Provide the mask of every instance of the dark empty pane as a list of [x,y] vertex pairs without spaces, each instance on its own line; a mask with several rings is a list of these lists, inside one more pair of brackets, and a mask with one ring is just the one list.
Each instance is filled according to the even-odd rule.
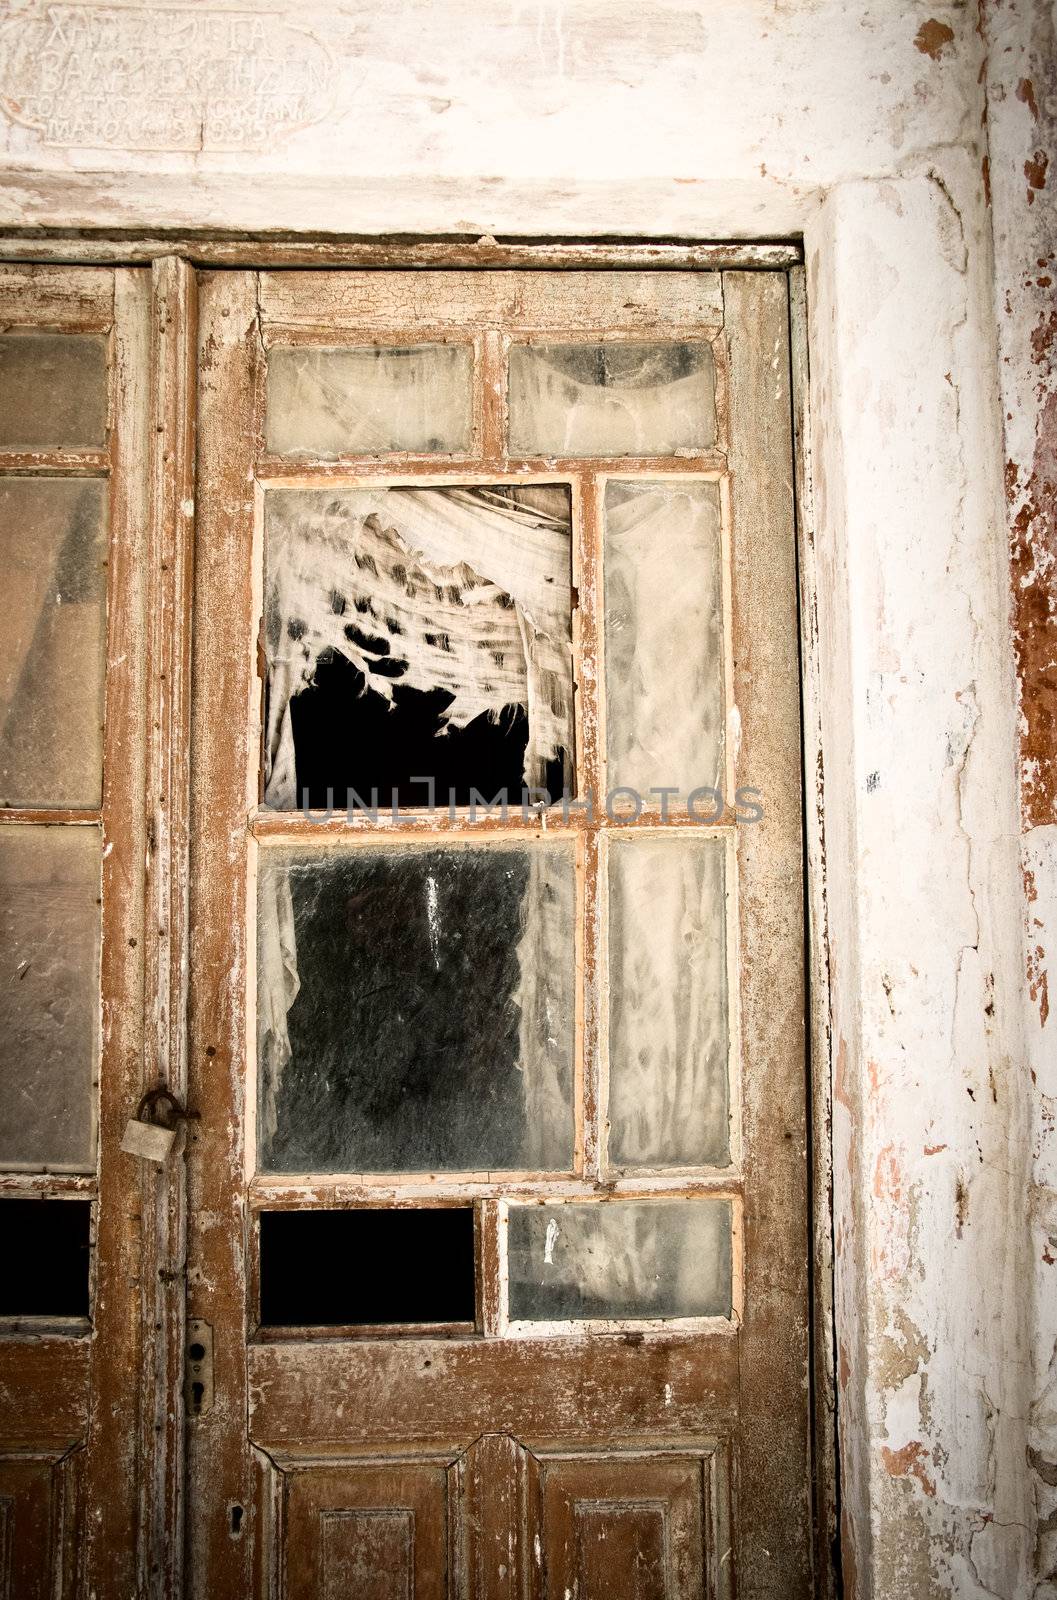
[[712,350],[708,343],[613,342],[594,344],[513,345],[509,359],[509,449],[514,455],[667,455],[710,448],[716,439],[715,378]]
[[258,881],[258,1032],[260,1161],[267,1171],[393,1171],[570,1170],[573,1146],[572,1087],[574,866],[571,845],[549,844],[262,851]]
[[275,346],[268,352],[266,431],[268,449],[283,454],[309,454],[327,458],[390,451],[446,453],[470,449],[472,433],[472,384],[473,352],[471,346],[434,344],[403,347],[350,346],[346,347]]
[[509,1313],[512,1320],[561,1320],[603,1318],[662,1318],[730,1315],[732,1299],[731,1203],[727,1200],[622,1200],[537,1207],[511,1206],[508,1221]]
[[0,447],[22,450],[99,447],[105,443],[107,403],[106,362],[106,339],[100,336],[26,332],[0,336]]
[[0,1317],[40,1316],[87,1317],[89,1312],[90,1201],[23,1199],[4,1199],[0,1201]]
[[475,1320],[475,1262],[472,1207],[420,1209],[369,1209],[261,1212],[260,1218],[260,1321],[263,1326],[347,1326],[388,1324],[471,1323]]
[[345,806],[349,788],[370,805],[374,790],[385,807],[395,789],[400,804],[413,809],[427,804],[426,778],[433,778],[439,805],[471,803],[471,788],[489,800],[502,788],[516,807],[525,786],[560,793],[571,770],[573,699],[571,652],[571,533],[569,489],[563,485],[460,488],[274,490],[266,498],[265,607],[267,678],[265,801],[271,808],[292,809],[300,804]]

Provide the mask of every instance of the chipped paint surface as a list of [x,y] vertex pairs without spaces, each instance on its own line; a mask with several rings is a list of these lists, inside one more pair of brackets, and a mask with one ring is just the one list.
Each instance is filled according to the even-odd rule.
[[917,179],[841,186],[824,204],[822,226],[808,233],[809,300],[829,311],[812,348],[819,603],[835,1041],[834,1154],[841,1451],[846,1547],[858,1596],[1023,1595],[1027,1563],[1023,1369],[1029,1332],[1021,1284],[1025,1098],[1018,1070],[1020,976],[1013,939],[1018,883],[1011,662],[996,621],[1005,615],[1008,573],[1002,556],[998,450],[986,447],[995,387],[986,347],[990,314],[986,216],[975,149]]
[[[179,148],[63,147],[15,120],[0,125],[0,222],[15,226],[658,236],[805,236],[808,259],[822,728],[832,997],[835,1285],[845,1593],[850,1597],[993,1596],[1057,1600],[1057,1078],[1048,948],[1057,919],[1057,624],[1056,251],[1053,234],[1055,62],[1051,8],[1042,0],[988,0],[981,34],[975,7],[901,0],[734,0],[722,6],[655,0],[630,10],[609,0],[530,8],[470,0],[413,0],[399,8],[352,2],[298,8],[335,64],[330,115],[261,149]],[[1016,723],[998,421],[1001,389],[1020,726]],[[281,4],[241,6],[250,21]]]
[[996,314],[1011,568],[1012,620],[1019,706],[1019,767],[1022,822],[1023,928],[1027,1077],[1031,1100],[1031,1157],[1029,1218],[1032,1253],[1032,1387],[1026,1455],[1031,1478],[1034,1540],[1031,1593],[1039,1600],[1057,1598],[1057,1068],[1057,1022],[1051,1004],[1051,970],[1057,942],[1057,213],[1052,196],[1057,148],[1057,15],[1041,0],[989,0],[984,9],[988,55],[988,134],[993,172],[1004,174],[993,194]]

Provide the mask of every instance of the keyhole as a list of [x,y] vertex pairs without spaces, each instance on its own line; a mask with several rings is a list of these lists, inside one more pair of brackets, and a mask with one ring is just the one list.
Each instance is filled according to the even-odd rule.
[[241,1534],[244,1514],[244,1509],[242,1505],[238,1504],[233,1504],[230,1508],[230,1519],[231,1533],[234,1538],[238,1538]]
[[201,1381],[193,1381],[191,1385],[191,1407],[194,1415],[198,1415],[201,1413],[205,1387]]

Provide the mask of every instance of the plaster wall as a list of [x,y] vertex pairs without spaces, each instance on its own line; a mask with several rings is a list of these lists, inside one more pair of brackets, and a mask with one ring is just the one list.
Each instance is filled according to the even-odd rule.
[[1031,1100],[1032,1165],[1030,1199],[1034,1318],[1032,1397],[1028,1446],[1036,1522],[1038,1595],[1057,1597],[1057,1299],[1053,1281],[1057,1255],[1057,1019],[1050,1011],[1049,979],[1057,924],[1057,216],[1050,194],[1057,166],[1057,10],[1052,5],[995,0],[986,11],[988,134],[991,165],[1003,178],[994,190],[995,317],[999,335],[999,372],[1005,443],[1005,483],[1010,540],[1013,634],[1017,668],[1022,845],[1025,900],[1026,1041]]
[[[1057,1213],[1042,1137],[1046,1102],[1034,1099],[1028,1062],[1047,1073],[1046,1023],[1025,984],[1018,710],[1011,629],[990,183],[1001,273],[1011,279],[1020,237],[1011,192],[1020,192],[1020,124],[995,108],[994,12],[907,0],[550,0],[457,0],[219,8],[196,4],[106,6],[7,0],[0,40],[0,224],[3,228],[219,229],[707,238],[803,235],[808,266],[819,700],[829,914],[838,1375],[845,1593],[860,1597],[1029,1596],[1053,1566],[1048,1500],[1036,1559],[1035,1491],[1057,1477],[1057,1411],[1047,1397],[1057,1332],[1057,1292],[1032,1255]],[[1054,925],[1051,825],[1031,812],[1025,852],[1037,866],[1034,907]],[[1003,334],[1010,411],[1033,397],[1017,324]],[[989,115],[1006,141],[987,173]],[[1027,21],[1050,16],[1046,0],[1022,0]],[[1046,1467],[1029,1471],[1028,1427]],[[1024,1201],[1034,1176],[1033,1236]]]

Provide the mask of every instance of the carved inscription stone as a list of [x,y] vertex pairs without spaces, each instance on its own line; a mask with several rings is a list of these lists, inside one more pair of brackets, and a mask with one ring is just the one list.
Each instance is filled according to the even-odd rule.
[[338,66],[328,46],[307,28],[281,14],[171,5],[96,5],[68,0],[17,13],[0,28],[0,104],[14,122],[39,132],[46,144],[66,148],[141,151],[251,151],[269,148],[276,139],[323,120],[333,108]]

